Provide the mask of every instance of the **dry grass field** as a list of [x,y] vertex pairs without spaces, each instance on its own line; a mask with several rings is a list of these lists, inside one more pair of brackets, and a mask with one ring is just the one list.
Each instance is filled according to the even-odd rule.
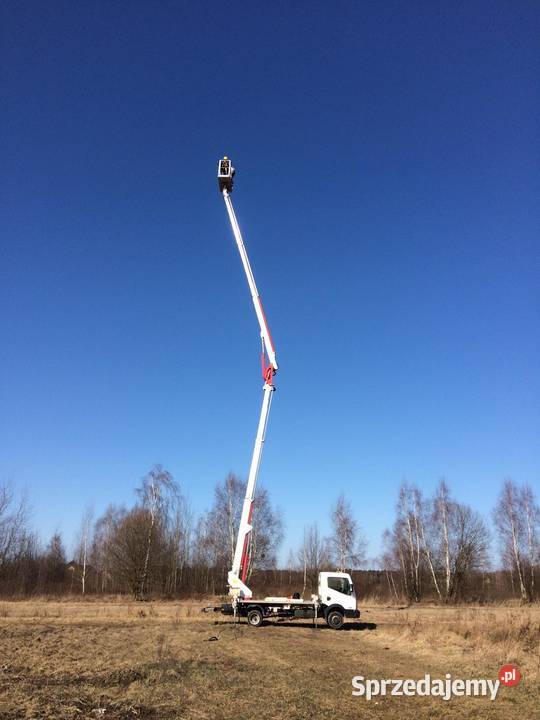
[[[0,719],[29,718],[63,720],[67,718],[225,720],[236,718],[271,720],[374,718],[482,718],[526,719],[540,716],[540,607],[450,607],[426,606],[405,609],[361,604],[361,623],[349,623],[343,631],[332,631],[322,624],[316,629],[310,621],[264,625],[258,629],[233,624],[227,617],[199,612],[204,603],[186,602],[139,603],[115,600],[82,602],[66,601],[0,602]],[[442,678],[449,672],[455,677],[496,677],[500,666],[511,661],[519,666],[524,679],[514,688],[501,687],[495,701],[484,698],[380,697],[370,700],[352,696],[351,676],[360,674],[368,678],[421,678],[426,673]]]

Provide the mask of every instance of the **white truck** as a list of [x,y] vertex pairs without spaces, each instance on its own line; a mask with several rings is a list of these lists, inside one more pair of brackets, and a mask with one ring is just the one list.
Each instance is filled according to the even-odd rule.
[[211,609],[227,615],[246,617],[249,625],[259,627],[265,618],[283,618],[294,619],[323,617],[331,628],[338,629],[342,627],[345,618],[358,618],[360,614],[357,608],[354,586],[350,575],[342,572],[320,572],[318,583],[318,595],[313,595],[309,601],[303,600],[297,592],[293,597],[269,597],[255,600],[246,582],[250,560],[253,503],[272,398],[275,390],[273,378],[278,369],[275,350],[271,335],[232,203],[230,195],[232,191],[235,171],[229,158],[225,157],[218,161],[218,185],[223,197],[246,276],[260,329],[263,387],[263,399],[239,526],[232,567],[228,575],[229,595],[232,601]]
[[361,616],[357,606],[355,591],[350,575],[346,573],[332,572],[320,572],[318,580],[318,595],[312,595],[310,601],[302,600],[297,592],[292,598],[282,597],[267,597],[260,599],[241,597],[233,598],[231,603],[224,604],[215,609],[226,615],[236,615],[240,617],[246,617],[249,625],[253,627],[260,627],[265,619],[278,618],[293,620],[298,619],[312,619],[323,618],[331,629],[340,629],[346,617],[356,619]]

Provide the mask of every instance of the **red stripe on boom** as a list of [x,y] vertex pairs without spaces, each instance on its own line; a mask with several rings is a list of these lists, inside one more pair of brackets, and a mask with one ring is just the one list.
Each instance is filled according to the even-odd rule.
[[258,300],[259,304],[264,321],[265,326],[269,341],[272,350],[275,354],[275,349],[271,334],[262,303],[260,296],[259,295]]
[[[241,569],[241,579],[243,583],[245,583],[247,575],[249,561],[248,554],[249,541],[249,537],[251,530],[246,533],[244,540],[242,556]],[[252,516],[253,508],[253,503],[251,503],[249,512],[248,517],[248,524],[251,525]]]

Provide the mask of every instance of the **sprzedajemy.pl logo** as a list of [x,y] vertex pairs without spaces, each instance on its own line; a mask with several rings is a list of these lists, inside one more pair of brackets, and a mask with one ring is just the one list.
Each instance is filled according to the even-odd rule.
[[488,697],[492,701],[496,699],[500,684],[510,687],[517,685],[522,677],[516,665],[508,664],[500,668],[496,681],[490,678],[453,678],[450,673],[446,673],[444,679],[440,678],[433,679],[428,673],[422,679],[367,679],[362,676],[356,676],[352,678],[352,696],[365,697],[367,702],[374,697],[385,696],[424,696],[439,697],[447,702],[455,697]]

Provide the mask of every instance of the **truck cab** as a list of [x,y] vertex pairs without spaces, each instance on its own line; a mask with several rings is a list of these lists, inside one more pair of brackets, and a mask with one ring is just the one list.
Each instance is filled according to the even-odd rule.
[[351,577],[348,573],[336,572],[319,572],[318,593],[318,599],[328,625],[335,629],[339,629],[343,623],[343,618],[358,618],[360,614],[357,608],[357,603],[354,585]]

